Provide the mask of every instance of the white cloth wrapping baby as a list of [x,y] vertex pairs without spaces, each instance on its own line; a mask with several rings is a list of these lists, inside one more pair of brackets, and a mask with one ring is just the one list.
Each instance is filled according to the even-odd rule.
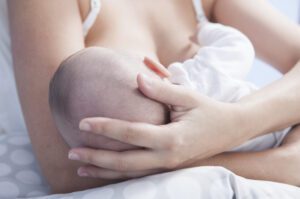
[[[197,39],[201,47],[193,58],[189,59],[182,63],[177,62],[170,65],[168,69],[172,75],[169,79],[172,83],[182,85],[188,88],[194,89],[202,94],[223,102],[236,102],[244,96],[248,95],[258,89],[254,84],[244,81],[243,81],[253,63],[255,56],[253,45],[248,38],[239,31],[231,27],[209,22],[205,20],[201,22],[201,26],[199,29]],[[257,137],[233,149],[233,151],[259,151],[278,146],[290,129],[291,128]]]

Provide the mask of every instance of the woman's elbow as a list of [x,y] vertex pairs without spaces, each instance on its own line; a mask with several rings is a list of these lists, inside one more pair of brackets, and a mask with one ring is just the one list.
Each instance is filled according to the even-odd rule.
[[277,70],[283,74],[285,74],[287,73],[295,67],[300,60],[300,42],[298,42],[299,44],[296,43],[283,47],[274,54],[275,53],[270,53],[263,55],[262,53],[262,58],[270,64],[274,66]]
[[298,65],[300,61],[300,42],[298,42],[299,44],[295,44],[288,54],[286,54],[286,61],[285,66],[281,72],[284,74],[288,72],[292,69],[297,65]]

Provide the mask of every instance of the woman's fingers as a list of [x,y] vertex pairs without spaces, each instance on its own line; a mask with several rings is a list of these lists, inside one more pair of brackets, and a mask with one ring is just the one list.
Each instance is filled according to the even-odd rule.
[[165,144],[164,140],[168,140],[168,135],[170,134],[164,132],[164,126],[159,126],[143,123],[135,123],[114,119],[96,117],[98,118],[87,118],[82,120],[79,125],[80,130],[90,132],[97,134],[117,140],[122,142],[138,146],[149,148],[157,149],[162,148]]
[[117,171],[141,171],[146,170],[157,169],[161,168],[164,164],[164,158],[162,158],[162,154],[158,154],[153,151],[144,150],[140,150],[120,152],[109,151],[97,149],[83,148],[78,148],[76,149],[72,149],[69,153],[69,159],[74,160],[80,161],[85,163],[94,165],[102,168],[109,169]]
[[156,170],[136,171],[116,171],[109,169],[100,168],[95,166],[89,165],[88,166],[84,166],[79,168],[78,171],[78,175],[84,177],[89,177],[105,179],[127,179],[141,177],[145,176],[162,172],[161,170]]
[[162,65],[159,63],[154,62],[154,61],[147,57],[145,57],[144,60],[145,65],[147,66],[158,75],[163,78],[169,77],[171,75],[169,71]]
[[199,97],[196,92],[193,92],[181,86],[175,85],[162,81],[154,79],[151,78],[143,74],[139,74],[137,78],[138,86],[141,92],[146,96],[152,99],[163,103],[166,104],[174,106],[183,106],[187,108],[192,108],[198,105],[198,98]]

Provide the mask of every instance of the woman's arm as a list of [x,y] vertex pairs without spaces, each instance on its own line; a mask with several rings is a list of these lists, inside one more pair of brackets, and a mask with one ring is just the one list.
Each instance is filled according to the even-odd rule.
[[[215,0],[215,2],[212,15],[217,22],[233,26],[239,29],[243,32],[250,38],[254,45],[258,56],[274,66],[283,73],[291,71],[280,80],[253,94],[242,99],[240,103],[248,107],[245,116],[248,115],[253,127],[252,131],[262,134],[283,128],[300,122],[300,117],[299,113],[300,109],[299,103],[300,99],[300,64],[294,66],[300,59],[300,27],[296,24],[290,21],[276,10],[266,1],[262,0],[245,1],[235,0],[227,1]],[[299,148],[300,142],[296,142],[290,145],[284,145],[277,148],[261,152],[231,153],[225,153],[203,160],[196,162],[193,166],[208,165],[214,165],[223,166],[244,177],[255,179],[269,180],[296,185],[300,185],[300,178],[295,174],[300,168]]]
[[[119,121],[106,118],[87,118],[81,122],[82,130],[89,131],[128,143],[145,147],[144,151],[131,151],[124,153],[84,149],[73,149],[71,153],[77,154],[76,160],[98,166],[103,168],[89,167],[84,167],[80,170],[89,176],[98,177],[114,178],[120,176],[135,175],[144,175],[148,170],[163,169],[174,169],[198,165],[197,161],[228,150],[254,137],[300,123],[300,108],[299,104],[300,98],[300,63],[296,65],[300,57],[299,27],[291,22],[274,10],[265,1],[259,0],[248,2],[237,0],[226,1],[216,0],[213,14],[216,20],[236,27],[246,33],[254,43],[256,50],[260,56],[286,74],[283,78],[263,89],[243,98],[240,102],[233,104],[220,103],[173,85],[169,85],[139,76],[139,89],[148,97],[166,104],[172,105],[172,123],[161,126],[157,126]],[[270,150],[271,152],[226,154],[215,156],[214,163],[211,159],[208,163],[218,165],[223,165],[245,176],[274,180],[298,184],[291,176],[281,179],[270,170],[271,164],[278,170],[288,169],[292,159],[298,156],[299,150],[289,150],[282,146],[277,154],[278,149]],[[254,166],[247,169],[240,168],[246,163]],[[262,160],[260,169],[258,160]],[[299,164],[295,164],[300,168]]]
[[256,136],[280,130],[296,124],[300,123],[300,114],[299,116],[300,108],[299,102],[300,100],[300,61],[293,68],[280,79],[257,91],[241,99],[238,103],[242,108],[244,112],[244,117],[248,122],[247,127],[248,133],[252,134]]
[[[300,168],[300,128],[296,126],[286,137],[284,143],[280,147],[260,152],[236,152],[220,154],[204,160],[199,160],[192,165],[193,166],[213,165],[222,166],[232,171],[241,176],[253,179],[268,180],[300,186],[300,179],[299,175],[295,175]],[[299,100],[300,102],[300,96],[299,92],[300,88],[300,83],[299,79],[300,73],[300,62],[280,80],[255,93],[254,94],[243,99],[240,103],[243,107],[246,107],[244,116],[248,118],[249,123],[248,127],[253,127],[251,132],[269,132],[300,123],[300,117],[299,113],[300,109]]]
[[250,38],[254,45],[258,56],[270,64],[274,66],[283,73],[286,73],[283,78],[252,94],[243,98],[240,102],[247,110],[248,121],[252,121],[253,131],[264,133],[269,132],[290,126],[295,124],[300,123],[300,117],[299,113],[300,109],[299,103],[300,99],[300,63],[296,64],[300,59],[300,26],[292,22],[272,7],[268,1],[262,0],[254,0],[245,2],[238,0],[225,1],[219,0],[215,0],[212,15],[216,21],[233,26],[241,30]]
[[[273,65],[280,71],[284,73],[290,71],[284,78],[249,96],[242,99],[240,103],[249,105],[247,109],[248,115],[253,126],[253,130],[262,133],[280,129],[300,122],[300,117],[299,113],[300,109],[299,103],[300,99],[300,82],[299,78],[300,74],[300,64],[294,65],[300,58],[300,27],[296,24],[290,21],[273,8],[267,1],[259,0],[247,1],[247,3],[239,0],[224,1],[220,0],[215,0],[213,12],[214,19],[219,22],[236,27],[245,33],[252,41],[259,57]],[[223,166],[244,177],[255,179],[269,180],[287,183],[300,186],[300,178],[295,174],[300,167],[299,149],[300,142],[295,142],[288,145],[285,144],[278,148],[260,152],[251,152],[241,153],[237,152],[229,153],[225,153],[203,160],[198,161],[194,166],[207,165],[214,165]],[[295,140],[295,131],[289,137]],[[258,130],[257,126],[263,127]]]
[[221,166],[226,168],[241,176],[252,179],[273,181],[290,184],[297,186],[300,186],[300,176],[296,174],[299,172],[300,164],[300,160],[299,156],[300,148],[300,125],[294,127],[285,138],[281,146],[277,148],[259,152],[229,152],[217,155],[213,157],[208,158],[204,160],[200,160],[189,166]]
[[191,167],[202,166],[221,166],[226,168],[238,175],[246,178],[258,180],[264,180],[290,184],[292,185],[299,186],[300,184],[300,178],[297,174],[299,170],[300,166],[299,153],[299,145],[298,147],[298,151],[294,150],[296,148],[295,144],[291,147],[287,147],[285,146],[264,151],[258,152],[233,152],[223,153],[210,158],[204,160],[200,160],[189,166]]
[[[300,122],[299,108],[300,95],[299,91],[300,87],[300,65],[291,70],[300,58],[300,30],[299,26],[289,20],[277,11],[266,1],[262,0],[245,1],[235,0],[226,1],[216,0],[214,6],[212,13],[215,21],[236,27],[245,33],[252,41],[259,57],[273,65],[279,70],[284,73],[290,71],[284,78],[257,92],[243,99],[240,103],[250,105],[247,109],[248,115],[253,127],[253,132],[270,132],[273,130],[283,128]],[[300,185],[300,178],[295,174],[300,167],[299,150],[295,150],[300,143],[296,142],[289,146],[284,145],[278,148],[260,152],[241,152],[223,153],[207,159],[198,161],[191,166],[211,165],[223,166],[244,177],[255,179],[269,180],[296,185]],[[264,127],[258,129],[257,126]]]
[[[72,149],[70,153],[78,155],[74,159],[94,166],[83,167],[79,170],[87,176],[113,179],[126,176],[140,176],[149,174],[149,171],[160,172],[156,169],[176,169],[201,165],[220,165],[226,167],[243,176],[257,179],[272,180],[298,185],[300,181],[297,177],[293,175],[295,170],[299,170],[300,166],[299,151],[299,142],[292,145],[298,150],[289,150],[294,147],[282,147],[265,152],[251,153],[230,153],[219,155],[217,154],[231,149],[254,137],[300,123],[299,111],[300,92],[300,62],[280,80],[259,91],[245,98],[241,102],[230,104],[218,102],[179,86],[173,85],[150,79],[140,75],[138,79],[139,89],[149,98],[168,104],[172,107],[170,124],[159,126],[121,121],[107,118],[86,118],[80,123],[81,130],[91,132],[118,140],[122,142],[145,147],[145,150],[135,150],[121,153],[102,150],[93,150],[85,148]],[[285,171],[280,177],[274,170]],[[244,169],[244,165],[254,165]]]
[[[250,1],[232,0],[228,1],[220,0],[205,1],[210,3],[213,1],[212,11],[209,14],[215,21],[235,27],[243,32],[250,38],[254,45],[258,56],[267,62],[273,65],[283,73],[290,71],[284,78],[257,92],[245,98],[240,102],[247,110],[244,114],[248,119],[250,125],[244,129],[249,129],[248,133],[255,132],[262,134],[283,128],[300,122],[300,117],[299,113],[300,109],[299,103],[300,99],[300,64],[294,66],[300,58],[300,27],[286,18],[275,9],[265,0],[254,0]],[[223,166],[242,176],[254,179],[272,180],[296,185],[300,185],[300,178],[295,174],[300,168],[299,150],[295,150],[300,143],[297,142],[287,147],[285,145],[278,148],[262,152],[232,153],[225,153],[203,160],[197,162],[192,166],[207,165],[216,165]],[[235,127],[239,128],[239,124]]]
[[56,129],[50,114],[48,103],[48,85],[51,77],[61,62],[70,55],[84,47],[84,42],[82,32],[81,20],[76,0],[53,0],[49,1],[31,0],[22,1],[16,0],[8,1],[10,19],[12,46],[15,73],[19,95],[25,119],[35,153],[43,172],[54,192],[68,192],[99,185],[104,182],[100,180],[89,180],[79,179],[76,174],[76,170],[79,165],[69,161],[67,157],[68,148]]
[[300,60],[300,27],[296,24],[284,16],[278,11],[266,0],[253,0],[249,1],[235,0],[226,1],[222,0],[215,0],[214,5],[212,8],[211,15],[215,21],[232,26],[240,30],[248,36],[253,43],[258,56],[270,64],[274,66],[283,73],[287,72]]

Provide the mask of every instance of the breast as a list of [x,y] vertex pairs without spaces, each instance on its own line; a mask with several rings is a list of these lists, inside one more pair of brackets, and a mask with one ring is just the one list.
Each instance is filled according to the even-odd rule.
[[[193,56],[198,48],[198,46],[190,40],[190,37],[195,34],[196,28],[196,20],[191,1],[183,0],[167,0],[163,1],[141,0],[102,0],[102,7],[101,12],[86,39],[86,46],[99,46],[116,49],[128,50],[149,56],[157,59],[166,66],[176,61],[183,61]],[[79,4],[83,18],[87,15],[89,7],[89,0],[84,0]]]

